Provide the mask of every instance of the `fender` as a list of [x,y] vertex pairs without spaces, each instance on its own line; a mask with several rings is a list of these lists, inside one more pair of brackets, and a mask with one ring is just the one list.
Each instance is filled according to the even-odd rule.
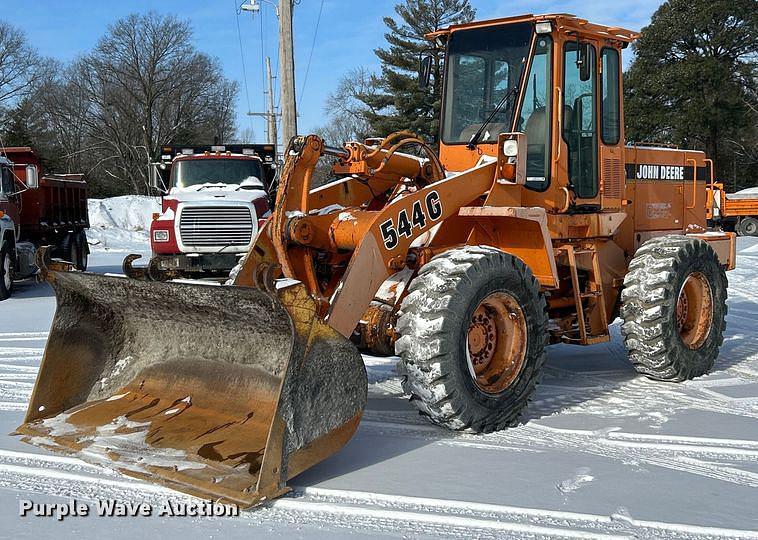
[[547,222],[547,216],[544,208],[504,207],[482,206],[484,207],[462,207],[459,212],[460,217],[472,222],[473,227],[467,245],[488,245],[518,257],[531,269],[541,286],[548,288],[558,288],[559,282],[556,262]]

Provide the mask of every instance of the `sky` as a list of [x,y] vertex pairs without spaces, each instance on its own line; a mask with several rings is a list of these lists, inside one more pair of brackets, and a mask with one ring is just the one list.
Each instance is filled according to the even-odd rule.
[[[228,78],[239,82],[238,113],[237,126],[240,132],[251,133],[255,142],[263,142],[265,138],[263,119],[246,115],[247,111],[260,112],[265,110],[263,59],[268,54],[276,70],[278,24],[274,7],[264,0],[260,13],[240,12],[239,5],[250,0],[122,0],[118,1],[82,0],[16,2],[0,1],[0,18],[20,28],[41,54],[67,63],[91,50],[113,22],[131,13],[153,12],[176,15],[191,22],[197,49],[219,59]],[[385,45],[383,17],[395,15],[394,7],[400,0],[297,0],[294,15],[294,30],[299,132],[306,133],[327,122],[324,112],[324,103],[341,76],[359,65],[378,72],[379,64],[373,50]],[[652,14],[662,2],[658,0],[510,0],[472,0],[478,20],[532,13],[571,13],[594,22],[637,30],[647,25]]]

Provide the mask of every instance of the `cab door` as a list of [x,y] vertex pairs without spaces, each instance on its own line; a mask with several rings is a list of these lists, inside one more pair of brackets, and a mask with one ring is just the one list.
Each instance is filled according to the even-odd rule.
[[18,197],[16,186],[11,168],[5,164],[0,167],[0,211],[8,215],[14,224],[18,225],[19,221],[18,201]]
[[567,160],[569,185],[576,199],[576,206],[596,206],[599,197],[598,164],[597,95],[597,60],[596,49],[592,43],[577,41],[567,41],[563,48],[563,109],[562,136],[568,150]]

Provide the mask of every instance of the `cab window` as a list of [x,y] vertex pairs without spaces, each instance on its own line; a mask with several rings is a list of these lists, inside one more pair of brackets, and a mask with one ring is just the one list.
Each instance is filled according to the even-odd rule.
[[527,187],[537,190],[546,190],[549,184],[550,167],[551,115],[552,74],[551,65],[552,39],[548,36],[538,36],[535,46],[535,51],[526,82],[524,97],[516,131],[524,132],[527,137]]
[[620,137],[620,99],[619,68],[619,54],[617,50],[609,48],[603,48],[601,54],[602,84],[601,119],[602,127],[601,134],[603,143],[607,145],[615,145],[619,143]]
[[574,42],[569,42],[564,45],[563,138],[568,147],[569,178],[575,194],[580,198],[594,198],[598,192],[597,167],[597,139],[596,98],[597,94],[596,73],[596,52],[592,45]]
[[2,167],[1,179],[2,191],[3,195],[7,197],[7,196],[12,195],[16,191],[15,187],[15,183],[13,177],[13,173],[9,167]]

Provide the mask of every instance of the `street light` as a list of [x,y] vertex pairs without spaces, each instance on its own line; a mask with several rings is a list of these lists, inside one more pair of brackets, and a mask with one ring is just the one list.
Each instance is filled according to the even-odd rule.
[[277,18],[280,16],[279,12],[279,8],[277,4],[271,0],[250,0],[250,3],[245,3],[240,6],[241,10],[253,13],[253,14],[257,13],[261,11],[261,6],[260,2],[262,1],[271,5],[274,7]]

